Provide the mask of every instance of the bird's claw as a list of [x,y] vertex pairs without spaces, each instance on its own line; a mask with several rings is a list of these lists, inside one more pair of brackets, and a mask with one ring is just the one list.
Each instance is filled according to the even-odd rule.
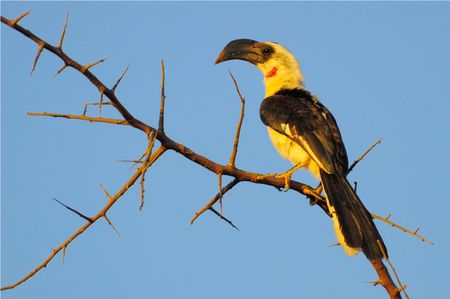
[[285,192],[289,191],[290,187],[290,182],[292,174],[293,173],[283,173],[285,174],[277,175],[278,178],[284,178],[285,182],[284,189]]

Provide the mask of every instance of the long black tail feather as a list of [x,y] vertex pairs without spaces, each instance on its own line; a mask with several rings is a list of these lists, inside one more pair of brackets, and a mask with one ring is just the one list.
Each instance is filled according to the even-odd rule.
[[387,256],[387,250],[369,212],[365,207],[348,181],[345,176],[338,174],[328,174],[321,170],[321,178],[330,211],[333,215],[333,221],[335,221],[335,227],[338,238],[347,253],[353,255],[352,250],[357,251],[361,249],[368,259],[380,259],[384,257],[383,253]]

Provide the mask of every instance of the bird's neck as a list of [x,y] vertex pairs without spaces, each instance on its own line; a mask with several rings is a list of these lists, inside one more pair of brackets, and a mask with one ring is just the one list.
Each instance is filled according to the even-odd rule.
[[287,65],[274,64],[270,64],[258,65],[258,67],[264,75],[265,97],[268,97],[273,95],[277,92],[282,89],[288,89],[303,88],[303,75],[297,62],[296,61]]

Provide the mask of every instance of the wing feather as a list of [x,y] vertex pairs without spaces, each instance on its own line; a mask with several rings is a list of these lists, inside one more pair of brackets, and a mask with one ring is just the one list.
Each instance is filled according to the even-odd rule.
[[346,174],[348,162],[346,153],[338,127],[334,118],[328,110],[318,101],[308,93],[303,93],[307,96],[276,95],[266,98],[261,105],[260,112],[261,118],[264,124],[292,139],[304,149],[319,166],[323,170],[328,173],[342,172]]

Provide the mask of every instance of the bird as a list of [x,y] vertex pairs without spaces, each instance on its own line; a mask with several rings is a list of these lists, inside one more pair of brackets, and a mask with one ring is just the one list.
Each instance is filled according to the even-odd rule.
[[326,107],[310,92],[304,88],[304,77],[299,63],[292,53],[279,43],[273,42],[260,42],[250,39],[237,39],[228,43],[220,53],[215,61],[215,65],[230,60],[243,60],[256,66],[264,74],[265,96],[260,106],[260,117],[267,129],[269,137],[281,156],[290,161],[295,166],[285,174],[289,182],[291,174],[301,168],[305,168],[321,181],[328,209],[332,217],[334,230],[338,241],[347,255],[354,255],[362,251],[366,257],[370,260],[387,258],[387,250],[383,240],[374,223],[371,215],[347,179],[348,169],[348,158],[339,128],[334,117]]

